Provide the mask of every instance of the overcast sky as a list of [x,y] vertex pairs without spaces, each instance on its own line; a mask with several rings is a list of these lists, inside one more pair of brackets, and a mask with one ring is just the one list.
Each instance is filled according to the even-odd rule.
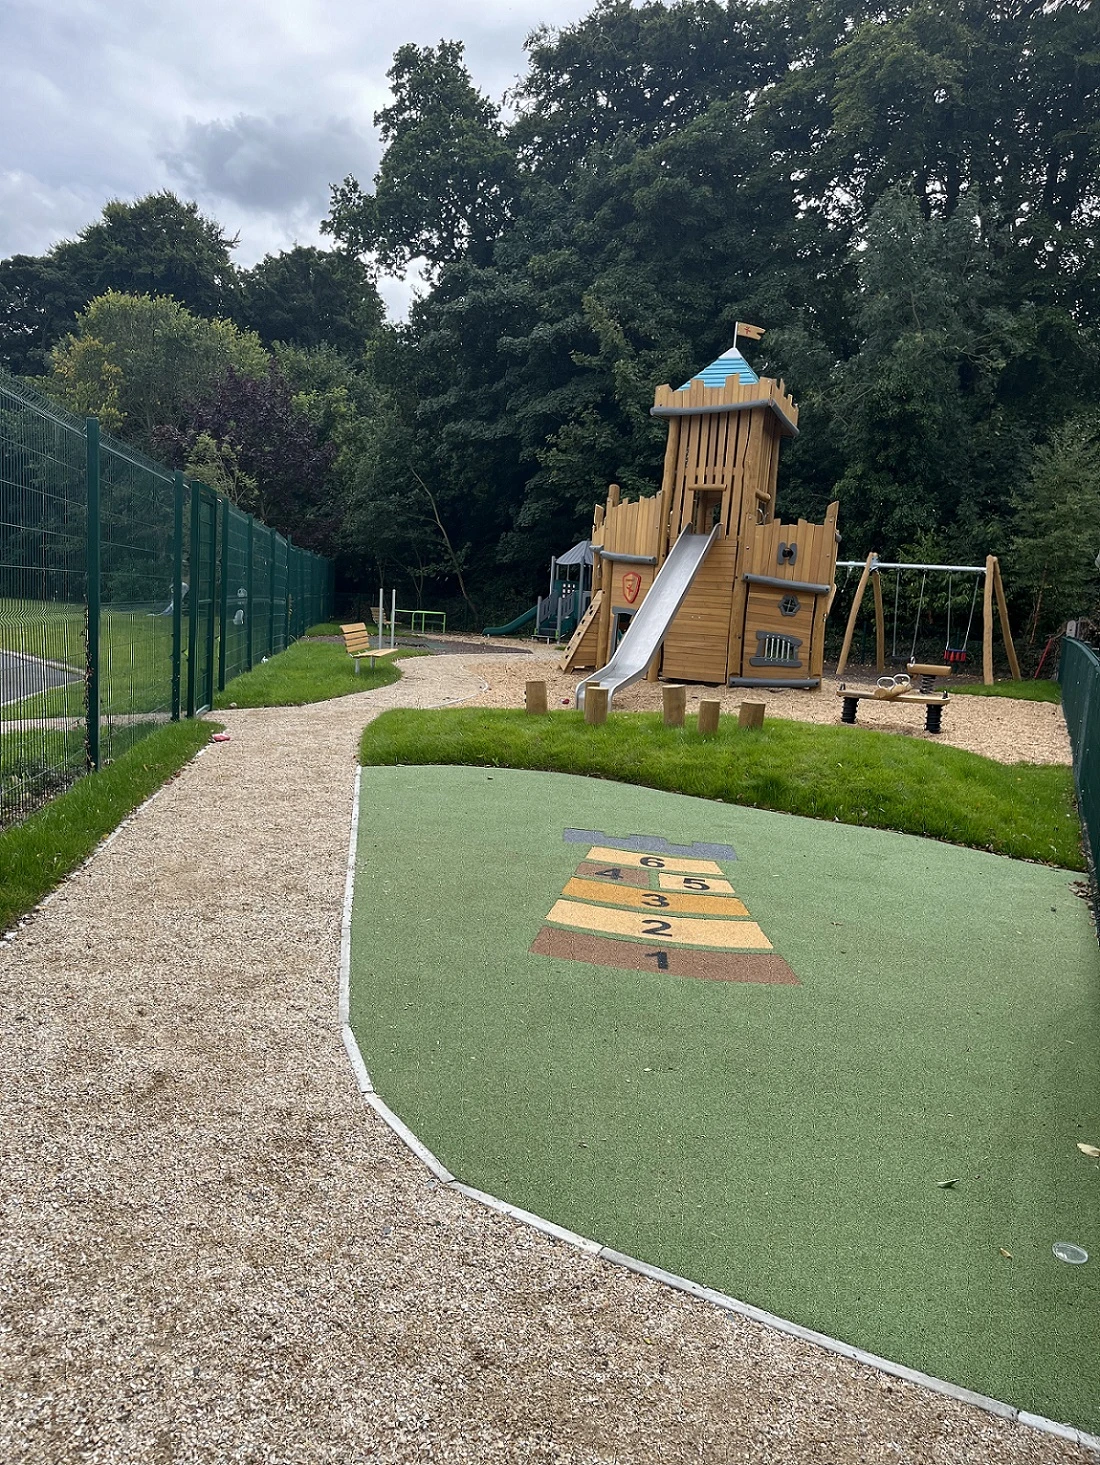
[[[386,74],[398,45],[461,39],[475,83],[497,100],[524,69],[523,39],[537,24],[565,25],[592,9],[591,0],[211,0],[0,0],[0,258],[19,252],[37,254],[96,219],[109,198],[133,199],[168,186],[241,237],[234,259],[247,267],[268,252],[299,243],[322,243],[317,224],[327,211],[329,185],[350,173],[369,185],[380,153],[371,115],[388,100]],[[409,293],[406,285],[380,282],[391,308],[400,313]]]

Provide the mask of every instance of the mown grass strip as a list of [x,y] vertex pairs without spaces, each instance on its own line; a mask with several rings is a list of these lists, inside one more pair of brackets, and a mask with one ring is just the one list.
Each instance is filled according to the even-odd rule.
[[184,766],[217,730],[217,724],[200,721],[185,721],[158,728],[100,772],[87,775],[20,824],[0,833],[0,931],[7,930],[19,917],[31,909],[72,870],[78,867],[121,821]]
[[588,727],[579,712],[556,712],[537,718],[513,710],[461,709],[451,711],[392,711],[370,723],[361,740],[361,762],[366,765],[421,764],[498,766],[588,775],[731,803],[907,833],[1076,870],[1084,869],[1070,769],[1060,766],[1001,763],[951,747],[869,730],[772,720],[751,733],[725,718],[716,737],[703,740],[693,727],[666,729],[659,714],[618,714],[602,727]]
[[354,662],[342,646],[318,640],[303,639],[233,680],[213,700],[216,709],[302,705],[372,690],[399,680],[400,672],[392,663],[396,657],[424,654],[409,649],[377,662],[372,672],[368,661],[362,661],[357,676]]
[[1002,681],[989,685],[977,683],[954,684],[948,680],[938,685],[947,688],[952,696],[963,695],[1005,698],[1019,700],[1061,703],[1061,688],[1058,682],[1041,679],[1026,679],[1014,681]]

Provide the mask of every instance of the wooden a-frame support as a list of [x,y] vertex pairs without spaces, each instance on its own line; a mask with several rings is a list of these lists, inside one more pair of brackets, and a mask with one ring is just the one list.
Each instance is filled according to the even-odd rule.
[[[1007,657],[1013,677],[1018,681],[1021,675],[1010,626],[999,561],[996,556],[988,555],[985,563],[983,593],[982,628],[982,667],[984,684],[993,685],[993,602],[995,597]],[[885,635],[883,602],[877,555],[873,552],[868,555],[862,571],[846,626],[836,673],[838,677],[844,674],[848,661],[856,624],[866,591],[868,580],[872,581],[875,615],[876,641],[876,668],[881,673],[885,666]]]

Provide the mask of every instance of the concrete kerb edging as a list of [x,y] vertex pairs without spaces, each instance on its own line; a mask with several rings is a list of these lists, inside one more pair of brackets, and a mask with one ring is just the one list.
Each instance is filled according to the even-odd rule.
[[341,937],[338,1011],[341,1036],[359,1088],[371,1108],[441,1184],[483,1205],[582,1252],[737,1315],[903,1381],[909,1382],[1001,1418],[1076,1444],[1100,1456],[1100,1437],[1033,1413],[881,1357],[610,1248],[491,1195],[461,1183],[376,1093],[349,1021],[350,985],[351,917],[354,893],[362,769],[356,770]]

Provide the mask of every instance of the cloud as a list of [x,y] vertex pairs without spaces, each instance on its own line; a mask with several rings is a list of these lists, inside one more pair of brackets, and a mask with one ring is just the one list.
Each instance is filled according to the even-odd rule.
[[3,222],[1,255],[21,253],[34,254],[40,252],[44,238],[53,242],[75,235],[101,210],[104,200],[99,195],[80,188],[54,187],[27,171],[0,171],[0,218]]
[[[388,100],[387,68],[401,44],[435,45],[442,37],[466,42],[466,59],[477,86],[497,99],[523,69],[522,38],[541,21],[567,25],[591,8],[593,0],[344,0],[67,0],[3,0],[0,4],[0,136],[4,141],[0,183],[0,258],[17,251],[38,254],[96,220],[109,198],[132,200],[166,187],[191,198],[242,241],[234,259],[249,266],[265,252],[299,243],[327,243],[317,229],[329,206],[329,185],[350,173],[368,187],[381,157],[371,118]],[[403,312],[414,286],[397,280],[386,287],[391,310]]]
[[310,123],[297,117],[240,114],[228,121],[187,121],[181,146],[162,154],[162,161],[187,189],[201,196],[225,200],[244,208],[284,217],[306,215],[318,219],[327,209],[330,186],[352,172],[361,178],[372,178],[379,159],[378,145],[347,119],[332,117]]

